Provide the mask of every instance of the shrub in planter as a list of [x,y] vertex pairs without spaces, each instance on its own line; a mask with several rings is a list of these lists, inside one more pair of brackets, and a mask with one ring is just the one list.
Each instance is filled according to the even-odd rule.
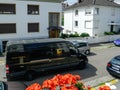
[[88,37],[91,36],[87,33],[82,33],[81,32],[80,37]]

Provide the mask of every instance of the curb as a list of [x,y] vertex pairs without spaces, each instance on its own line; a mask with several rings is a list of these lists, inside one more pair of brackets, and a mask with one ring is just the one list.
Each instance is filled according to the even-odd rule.
[[[91,86],[93,88],[90,90],[98,90],[99,85],[100,86],[107,85],[116,87],[115,84],[120,81],[119,79],[117,79],[110,75],[106,75],[106,76],[96,78],[96,79],[93,78],[92,80],[86,79],[87,80],[82,80],[83,83],[84,81],[84,85],[87,86]],[[112,89],[111,88],[111,90],[112,90]],[[117,89],[116,88],[116,90],[117,90]]]
[[90,89],[93,90],[97,90],[98,88],[98,87],[106,85],[110,86],[114,85],[118,82],[120,81],[118,79],[114,79],[103,83],[100,85],[95,86],[92,88]]
[[102,46],[97,46],[91,47],[91,50],[98,50],[106,48],[116,47],[113,45],[100,45]]

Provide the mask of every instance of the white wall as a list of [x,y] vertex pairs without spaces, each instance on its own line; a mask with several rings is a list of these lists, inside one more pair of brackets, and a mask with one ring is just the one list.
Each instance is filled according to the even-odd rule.
[[[0,14],[0,23],[16,23],[16,25],[17,29],[16,27],[17,33],[15,34],[0,34],[0,39],[6,39],[4,40],[8,39],[6,40],[13,38],[11,39],[18,38],[33,38],[38,37],[36,38],[48,37],[48,29],[47,31],[48,25],[48,13],[51,12],[60,12],[62,11],[61,4],[59,3],[54,3],[44,2],[32,1],[28,1],[12,0],[0,0],[0,3],[9,3],[16,4],[16,14],[14,15],[10,15]],[[38,15],[28,15],[27,12],[27,6],[28,4],[39,5],[40,9],[39,13],[41,14]],[[40,24],[40,32],[28,33],[27,25],[28,23],[32,23],[33,22],[39,22]]]
[[[65,18],[64,27],[64,32],[65,34],[66,30],[69,30],[80,33],[86,32],[89,33],[90,36],[96,36],[94,35],[100,36],[104,36],[104,33],[105,31],[110,32],[110,25],[107,24],[112,21],[120,23],[120,8],[107,6],[100,6],[94,5],[96,6],[89,6],[81,7],[73,9],[69,9],[65,11],[64,12],[64,20]],[[85,21],[91,21],[92,26],[90,27],[92,28],[85,28]],[[90,15],[85,15],[85,11],[87,8],[91,9],[92,14]],[[94,15],[94,10],[95,8],[99,8],[99,15]],[[78,27],[74,27],[74,21],[77,20],[78,20],[79,24],[79,26]],[[115,25],[114,27],[114,31],[118,31],[120,27],[120,25]],[[79,15],[77,16],[75,16],[75,10],[78,9],[79,13]],[[115,10],[115,15],[112,15],[113,9]],[[98,26],[96,29],[96,22],[98,22]]]
[[[93,29],[94,33],[94,34],[98,34],[99,36],[103,36],[105,31],[110,32],[110,25],[107,24],[111,22],[111,21],[118,22],[120,23],[120,15],[119,17],[120,13],[120,8],[115,7],[103,6],[94,6],[99,8],[99,15],[94,15],[94,20],[98,20],[99,21],[99,25],[98,29]],[[114,31],[117,31],[120,26],[114,26]],[[113,7],[115,10],[115,15],[112,15],[112,11]]]
[[[85,6],[87,7],[81,7],[74,9],[72,9],[64,11],[64,32],[65,34],[66,30],[70,30],[74,32],[78,32],[79,34],[85,32],[89,33],[92,37],[92,28],[88,29],[89,28],[85,28],[85,23],[86,19],[88,21],[93,21],[93,15],[85,15],[85,10],[86,8],[90,8],[92,13],[93,11],[93,7],[89,6]],[[76,17],[75,13],[75,10],[78,10],[79,12],[79,13]],[[78,27],[75,27],[75,23],[76,19],[78,22]]]
[[103,42],[101,43],[106,42],[111,42],[112,41],[120,38],[120,35],[105,35],[107,36],[94,37],[89,37],[81,38],[83,37],[70,38],[65,38],[68,40],[84,40],[91,44],[99,43]]
[[64,28],[63,33],[68,33],[68,31],[71,31],[72,33],[73,27],[73,21],[72,23],[73,15],[73,10],[69,10],[65,12],[64,13]]

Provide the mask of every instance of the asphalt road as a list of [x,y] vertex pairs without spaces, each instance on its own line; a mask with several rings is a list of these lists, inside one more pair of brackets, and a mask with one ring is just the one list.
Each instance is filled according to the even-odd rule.
[[[71,69],[72,68],[64,70],[59,70],[43,73],[40,75],[41,76],[32,81],[26,82],[28,81],[20,80],[12,81],[8,81],[8,84],[9,90],[25,90],[25,88],[24,84],[27,85],[27,86],[32,84],[33,83],[37,82],[41,84],[44,80],[48,79],[59,73],[60,74],[65,74],[67,73],[76,74],[80,75],[82,80],[86,82],[88,81],[95,80],[95,79],[108,76],[109,74],[106,70],[106,65],[109,60],[113,57],[120,54],[120,47],[110,46],[108,45],[110,44],[104,44],[106,45],[101,45],[102,48],[95,47],[97,48],[95,49],[91,49],[91,53],[88,57],[89,61],[89,63],[86,69],[83,70]],[[110,45],[112,45],[111,43]]]

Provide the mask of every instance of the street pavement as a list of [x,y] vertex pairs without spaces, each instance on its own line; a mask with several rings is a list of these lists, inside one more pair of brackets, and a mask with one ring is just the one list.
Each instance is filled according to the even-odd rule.
[[[115,78],[109,75],[104,77],[103,77],[90,81],[84,83],[87,85],[96,86],[100,84],[101,83],[105,83],[111,80],[117,80]],[[24,83],[16,81],[9,81],[7,82],[8,86],[8,90],[25,90],[26,86],[25,87]],[[115,46],[111,43],[97,43],[99,44],[94,44],[90,45],[92,50],[97,50],[105,48],[113,47]],[[115,90],[120,90],[120,82],[118,78],[117,81],[114,83],[112,84],[116,86],[116,89]],[[113,90],[115,89],[111,89]]]
[[113,85],[117,86],[116,87],[116,90],[120,90],[120,81],[119,81]]

